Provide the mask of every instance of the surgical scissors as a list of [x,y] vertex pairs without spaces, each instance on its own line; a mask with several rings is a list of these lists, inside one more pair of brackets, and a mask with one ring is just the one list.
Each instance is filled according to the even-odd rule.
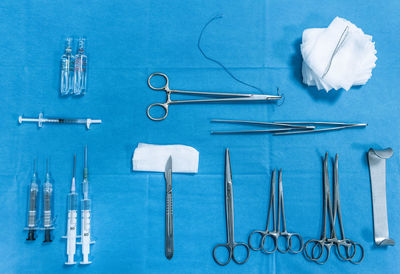
[[[156,121],[160,121],[165,119],[168,115],[168,109],[170,104],[202,103],[217,102],[223,102],[246,101],[263,101],[278,100],[282,98],[282,96],[278,95],[247,94],[241,93],[228,93],[206,92],[193,91],[173,90],[169,88],[169,80],[166,74],[157,72],[158,73],[152,73],[148,78],[147,82],[149,87],[154,90],[165,91],[167,96],[165,103],[154,103],[150,105],[147,109],[147,115],[151,120]],[[213,97],[219,97],[221,98],[207,99],[181,100],[171,101],[171,94],[173,93],[183,94],[190,95],[195,95]],[[153,117],[150,113],[151,108],[156,106],[163,108],[164,112],[164,116],[159,118]],[[165,79],[165,84],[160,87],[154,87],[151,83],[151,79],[155,76],[160,76]]]
[[[331,203],[331,196],[329,183],[328,166],[328,152],[325,156],[323,168],[323,184],[324,190],[323,213],[323,229],[321,239],[311,239],[305,243],[304,250],[306,258],[319,264],[325,264],[329,258],[332,246],[336,246],[336,253],[341,261],[349,261],[354,264],[359,264],[364,258],[364,249],[360,244],[349,239],[345,238],[340,207],[339,187],[338,176],[338,155],[336,154],[334,165],[333,196],[333,207]],[[336,214],[337,213],[342,239],[337,238],[335,227]],[[327,238],[326,228],[327,220],[327,214],[329,214],[331,232],[330,238]],[[353,260],[357,252],[357,245],[361,251],[361,254],[358,260]],[[341,248],[344,248],[346,254],[341,253]],[[308,250],[308,245],[312,245]],[[308,253],[310,249],[311,253]],[[326,249],[326,256],[325,254]]]
[[[232,178],[230,161],[229,150],[227,147],[225,154],[225,209],[226,217],[227,239],[227,243],[219,244],[214,247],[213,252],[213,257],[216,263],[222,266],[227,265],[231,259],[238,264],[244,264],[249,259],[250,251],[249,246],[245,243],[235,242],[234,237],[234,218],[233,197],[233,193]],[[246,250],[247,256],[242,260],[236,259],[234,251],[237,246],[243,246]],[[226,261],[222,262],[217,259],[216,254],[216,250],[221,248],[221,247],[226,249],[229,255]]]
[[[282,179],[282,170],[279,170],[278,177],[278,212],[277,221],[276,223],[275,212],[275,168],[272,173],[270,193],[270,199],[268,212],[267,217],[267,227],[265,231],[256,230],[252,232],[249,236],[248,243],[251,249],[255,251],[263,250],[261,251],[268,254],[274,253],[277,250],[282,253],[286,253],[289,252],[294,254],[302,252],[303,246],[303,240],[299,233],[291,233],[287,232],[286,226],[284,206],[283,192]],[[254,247],[251,243],[252,243],[252,237],[257,234],[262,237],[259,242],[258,247]],[[298,249],[292,249],[292,239],[293,237],[297,238],[300,244]],[[282,249],[279,245],[279,237],[284,237],[286,241],[285,249]],[[269,232],[269,223],[271,210],[273,217],[273,230]],[[272,248],[265,248],[267,238],[271,238],[273,242]],[[280,232],[280,219],[282,213],[282,225],[283,229]]]

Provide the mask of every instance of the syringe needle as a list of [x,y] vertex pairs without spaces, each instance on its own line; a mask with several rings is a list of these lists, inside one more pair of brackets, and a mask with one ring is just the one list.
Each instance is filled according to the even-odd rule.
[[73,169],[73,177],[75,180],[75,173],[76,159],[76,154],[74,154]]
[[71,192],[75,192],[75,174],[76,158],[76,154],[74,154],[73,167],[73,174],[71,188]]

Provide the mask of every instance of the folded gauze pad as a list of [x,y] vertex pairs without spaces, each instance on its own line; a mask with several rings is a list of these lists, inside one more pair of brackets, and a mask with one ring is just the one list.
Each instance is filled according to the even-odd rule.
[[318,90],[325,89],[327,92],[332,89],[338,90],[342,88],[348,90],[354,85],[364,85],[372,75],[372,69],[376,66],[375,63],[377,59],[376,54],[375,45],[372,41],[372,36],[364,34],[362,30],[350,22],[342,18],[336,17],[327,28],[313,28],[304,30],[302,39],[301,50],[303,61],[302,68],[303,82],[310,86],[316,86]]
[[143,171],[164,172],[167,161],[170,156],[172,157],[172,169],[173,173],[198,173],[199,152],[195,149],[189,146],[181,145],[156,145],[141,143],[140,142],[134,152],[132,160],[133,170],[138,171]]

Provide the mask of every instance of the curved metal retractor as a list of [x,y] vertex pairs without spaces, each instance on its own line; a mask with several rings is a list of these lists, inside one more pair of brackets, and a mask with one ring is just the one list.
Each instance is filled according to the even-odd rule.
[[367,154],[368,158],[372,198],[373,213],[374,235],[374,241],[377,246],[391,246],[395,245],[395,241],[389,237],[388,215],[386,193],[386,160],[392,157],[393,153],[392,148],[388,148],[381,150],[370,148]]
[[[323,227],[322,234],[320,239],[312,239],[306,242],[304,246],[304,251],[306,258],[318,264],[325,264],[329,258],[332,246],[336,246],[336,253],[339,259],[343,261],[348,261],[354,264],[359,264],[364,258],[364,250],[362,245],[345,237],[340,206],[338,174],[338,155],[336,154],[334,165],[333,198],[333,204],[332,206],[328,170],[328,153],[326,153],[323,165],[323,187],[324,191],[323,208]],[[335,227],[336,214],[337,213],[342,240],[337,238]],[[327,222],[327,216],[329,212],[330,228],[330,238],[327,238],[326,228]],[[356,259],[357,249],[361,252],[359,256],[357,256],[358,260]]]
[[[168,109],[170,104],[202,103],[219,102],[251,101],[265,101],[278,100],[282,98],[282,96],[278,95],[248,94],[242,93],[229,93],[209,92],[189,91],[177,90],[173,90],[169,88],[169,80],[167,75],[163,73],[157,72],[158,73],[153,73],[149,76],[147,81],[148,85],[151,89],[161,91],[165,91],[166,95],[166,101],[163,103],[154,103],[150,105],[147,109],[147,115],[151,120],[156,121],[160,121],[165,119],[168,115]],[[171,100],[171,94],[173,93],[191,95],[195,95],[209,97],[218,97],[213,99],[204,99],[182,100]],[[151,84],[151,79],[155,76],[160,76],[165,80],[165,84],[159,87],[156,87]],[[150,114],[150,112],[153,107],[161,107],[164,111],[164,115],[160,117],[155,117]]]
[[[216,263],[222,266],[227,265],[231,259],[238,264],[244,264],[249,258],[250,254],[250,250],[249,246],[245,243],[235,242],[234,237],[234,219],[233,196],[232,178],[231,169],[229,151],[229,149],[226,149],[225,158],[225,209],[226,217],[227,237],[227,241],[228,242],[216,245],[213,250],[213,257]],[[239,259],[235,257],[235,249],[239,246],[243,247],[246,251],[246,255],[243,259]],[[224,260],[219,260],[216,254],[216,250],[220,249],[225,248],[228,252],[228,257]]]
[[[273,253],[277,250],[282,253],[286,253],[289,252],[295,254],[301,252],[303,249],[303,240],[299,233],[289,233],[286,228],[286,222],[285,217],[283,193],[282,178],[282,170],[279,171],[278,176],[278,204],[277,221],[275,215],[275,168],[272,173],[271,182],[269,207],[267,217],[267,227],[265,231],[256,230],[252,232],[249,236],[248,243],[251,249],[255,251],[259,251],[260,250],[265,253],[269,254]],[[296,238],[299,243],[299,248],[292,248],[292,238]],[[269,232],[269,223],[271,212],[273,217],[273,230]],[[279,243],[280,243],[279,238],[281,237],[285,238],[285,246],[282,248]],[[282,215],[282,232],[280,229],[280,219]],[[254,239],[256,235],[260,238],[256,240]],[[256,246],[252,245],[256,242]]]

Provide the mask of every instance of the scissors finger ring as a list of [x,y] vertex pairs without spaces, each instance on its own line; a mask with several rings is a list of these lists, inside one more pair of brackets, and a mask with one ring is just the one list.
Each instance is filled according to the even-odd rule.
[[353,259],[349,260],[352,264],[358,264],[362,262],[365,256],[364,249],[361,244],[357,243],[353,243],[355,244],[354,246],[355,252],[356,254],[356,248],[358,245],[361,251],[361,256],[359,260],[354,261]]
[[[272,234],[268,233],[266,234],[264,234],[264,235],[261,242],[262,251],[269,254],[274,253],[277,249],[278,248],[277,237]],[[273,248],[271,249],[266,249],[265,247],[265,243],[267,238],[271,238],[273,242]],[[268,247],[268,244],[267,245]]]
[[[278,234],[277,241],[277,250],[281,253],[287,253],[290,249],[290,235],[286,233],[284,234]],[[279,238],[281,238],[281,237],[285,238],[285,249],[281,249],[279,243]]]
[[[293,253],[294,254],[300,253],[303,249],[303,245],[304,246],[302,237],[297,233],[290,233],[289,236],[289,252]],[[292,249],[292,240],[293,238],[297,238],[299,242],[299,249],[296,250]]]
[[[232,259],[238,264],[244,264],[249,258],[250,253],[250,249],[248,245],[244,243],[236,243],[232,249]],[[235,256],[235,250],[237,246],[241,246],[245,247],[246,251],[246,257],[242,260],[237,260]]]
[[[149,118],[154,121],[160,121],[165,119],[168,115],[168,107],[169,107],[168,103],[152,103],[147,109],[147,114],[148,118]],[[163,116],[159,118],[155,117],[150,114],[150,110],[154,107],[160,107],[164,110],[164,114]]]
[[[308,260],[314,261],[318,260],[322,257],[324,248],[324,244],[319,240],[312,239],[314,240],[310,240],[305,243],[304,248],[305,254]],[[316,257],[315,253],[315,249],[318,245],[318,249],[320,252]],[[312,246],[309,250],[308,246],[311,244],[312,244]],[[309,255],[309,251],[311,248],[311,252]]]
[[[265,232],[263,231],[254,231],[249,235],[248,243],[249,247],[253,250],[256,251],[258,251],[262,249],[262,238],[264,236]],[[257,234],[262,237],[260,238],[258,244],[258,248],[255,248],[252,244],[252,240],[251,242],[252,237],[256,234]]]
[[[314,259],[311,261],[313,261],[318,264],[321,265],[325,264],[329,258],[330,254],[331,247],[332,245],[328,243],[328,244],[323,242],[319,242],[321,250],[320,252],[321,252],[318,257],[314,257],[315,247],[318,245],[314,245],[312,249],[312,254]],[[323,256],[324,252],[325,249],[327,251],[327,255],[325,257]]]
[[[147,82],[149,87],[154,90],[162,90],[169,91],[169,80],[166,74],[157,72],[156,73],[152,73],[148,78]],[[151,83],[151,79],[155,76],[160,76],[165,79],[165,84],[163,86],[159,87],[154,87]]]
[[[222,266],[224,266],[228,264],[232,258],[233,252],[232,248],[226,244],[219,244],[215,246],[213,250],[213,255],[214,261],[218,264]],[[215,253],[218,248],[219,248],[222,247],[228,250],[228,255],[229,253],[227,260],[224,262],[219,261]]]
[[[346,261],[350,261],[355,255],[356,250],[355,247],[355,243],[352,241],[348,239],[343,239],[345,240],[340,240],[340,241],[336,243],[337,250],[337,254],[340,260]],[[345,250],[345,255],[343,255],[341,251],[341,247],[343,247]]]

